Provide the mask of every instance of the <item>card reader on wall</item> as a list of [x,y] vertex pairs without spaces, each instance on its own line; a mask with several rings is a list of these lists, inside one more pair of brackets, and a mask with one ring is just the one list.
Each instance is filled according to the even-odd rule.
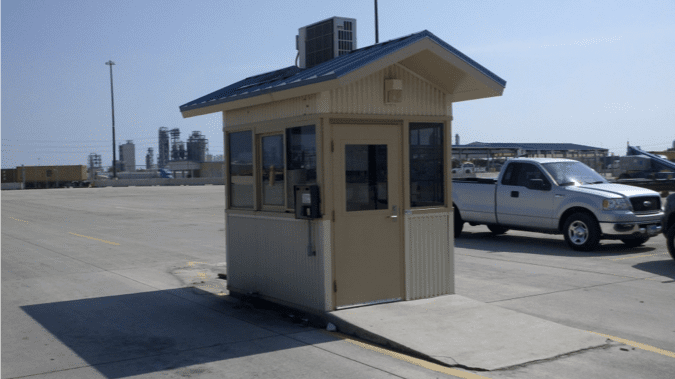
[[295,199],[295,215],[297,219],[313,219],[320,218],[319,197],[319,189],[318,185],[294,185]]

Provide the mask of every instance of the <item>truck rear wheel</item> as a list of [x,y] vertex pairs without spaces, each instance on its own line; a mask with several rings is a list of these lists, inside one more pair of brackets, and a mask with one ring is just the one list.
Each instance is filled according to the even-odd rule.
[[566,221],[563,230],[565,239],[567,243],[573,250],[582,251],[593,251],[597,246],[600,239],[600,229],[596,220],[591,216],[585,213],[573,213]]
[[502,226],[496,225],[487,225],[488,229],[490,230],[492,234],[496,235],[500,235],[506,233],[509,229]]
[[461,234],[463,227],[464,222],[461,217],[458,210],[455,208],[453,214],[454,212],[454,223],[453,221],[454,227],[454,238],[458,238]]

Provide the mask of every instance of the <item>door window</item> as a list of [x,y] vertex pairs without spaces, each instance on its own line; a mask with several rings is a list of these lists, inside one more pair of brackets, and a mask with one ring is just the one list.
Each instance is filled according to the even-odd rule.
[[517,178],[517,185],[519,186],[526,187],[531,179],[539,179],[543,180],[544,186],[550,189],[550,185],[548,181],[540,169],[534,165],[529,163],[522,163]]
[[367,210],[388,209],[387,157],[387,145],[353,145],[347,144],[345,148],[346,205],[346,211],[360,211]]

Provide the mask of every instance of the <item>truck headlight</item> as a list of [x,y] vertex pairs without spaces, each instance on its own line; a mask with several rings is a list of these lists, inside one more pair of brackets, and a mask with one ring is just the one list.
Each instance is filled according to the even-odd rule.
[[616,198],[618,199],[604,199],[603,202],[603,209],[606,210],[627,210],[631,209],[630,204],[629,202],[624,199],[620,198]]

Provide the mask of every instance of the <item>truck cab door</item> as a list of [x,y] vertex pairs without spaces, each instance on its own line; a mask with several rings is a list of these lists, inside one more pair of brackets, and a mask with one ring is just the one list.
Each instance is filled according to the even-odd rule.
[[508,165],[500,183],[497,187],[496,202],[497,217],[499,224],[533,228],[554,229],[557,224],[553,218],[553,194],[551,182],[548,178],[535,164],[515,162]]

